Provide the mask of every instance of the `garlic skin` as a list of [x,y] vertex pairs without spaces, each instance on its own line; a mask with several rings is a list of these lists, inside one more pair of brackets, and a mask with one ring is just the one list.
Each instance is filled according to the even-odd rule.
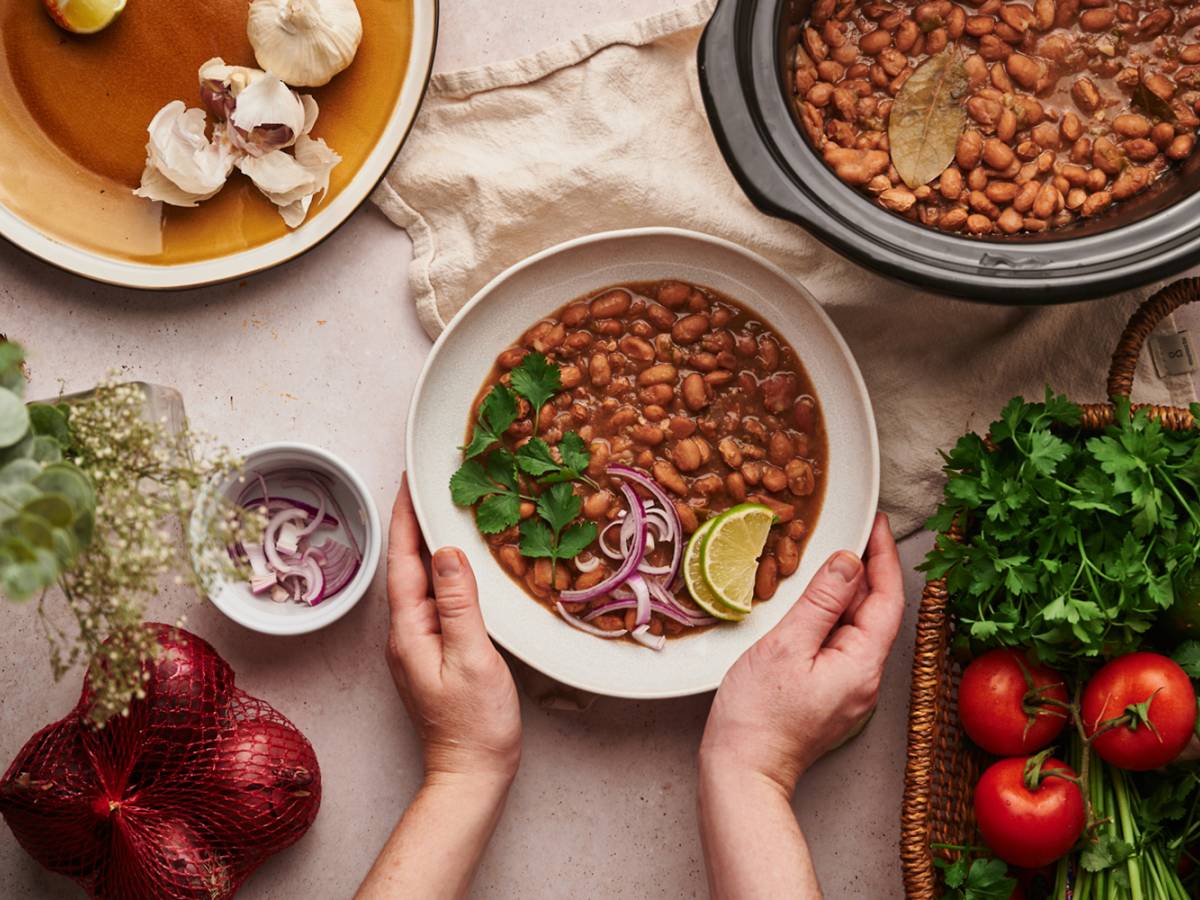
[[362,20],[354,0],[253,0],[249,8],[247,35],[260,66],[290,85],[301,87],[316,87],[324,85],[353,62],[363,35]]
[[205,136],[205,111],[198,108],[186,109],[183,102],[177,100],[167,104],[156,115],[148,127],[147,162],[139,188],[134,191],[135,195],[176,206],[193,207],[215,195],[224,185],[234,165],[236,153],[223,133],[215,131],[211,141]]
[[279,150],[261,157],[244,156],[237,161],[238,168],[251,179],[262,193],[278,207],[281,216],[289,228],[296,228],[305,220],[314,197],[327,191],[331,171],[341,161],[341,157],[330,149],[323,140],[310,138],[306,133],[297,140],[293,156]]

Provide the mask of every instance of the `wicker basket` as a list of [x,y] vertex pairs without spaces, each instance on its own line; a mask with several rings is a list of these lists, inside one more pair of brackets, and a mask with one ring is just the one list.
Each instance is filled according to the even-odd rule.
[[[905,787],[901,816],[901,860],[906,893],[909,900],[933,900],[940,895],[940,881],[930,843],[969,845],[979,843],[972,810],[973,789],[985,758],[963,735],[957,719],[956,696],[960,670],[949,651],[953,626],[946,613],[947,595],[943,579],[926,583],[919,611],[912,673]],[[1109,397],[1129,397],[1139,356],[1146,338],[1166,316],[1187,303],[1200,300],[1200,277],[1178,281],[1149,298],[1130,318],[1114,353],[1108,377]],[[1113,423],[1114,407],[1108,403],[1083,405],[1082,428],[1098,431]],[[1191,428],[1194,419],[1188,409],[1150,405],[1151,413],[1172,430]]]

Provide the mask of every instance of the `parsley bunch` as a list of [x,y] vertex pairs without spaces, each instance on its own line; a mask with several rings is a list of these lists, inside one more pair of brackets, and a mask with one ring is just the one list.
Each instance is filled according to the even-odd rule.
[[945,890],[942,896],[943,900],[1009,900],[1017,883],[1015,879],[1009,876],[1008,869],[1004,862],[994,858],[978,858],[971,861],[965,853],[953,862],[940,857],[934,859],[934,865],[942,871]]
[[[920,569],[934,578],[946,577],[950,606],[959,623],[959,639],[975,646],[1018,646],[1032,648],[1042,660],[1059,665],[1080,657],[1108,657],[1135,650],[1150,627],[1176,600],[1175,585],[1192,572],[1200,555],[1200,432],[1168,432],[1143,409],[1132,415],[1128,401],[1117,401],[1116,423],[1098,437],[1080,432],[1080,408],[1047,389],[1044,403],[1030,403],[1015,397],[992,425],[988,441],[976,434],[966,434],[945,458],[948,478],[942,504],[926,525],[940,534]],[[967,537],[960,544],[942,534],[957,520]]]
[[[505,433],[519,417],[518,396],[529,402],[534,413],[534,433],[538,428],[539,409],[561,389],[560,370],[539,353],[529,353],[510,374],[511,387],[497,383],[481,402],[470,440],[462,449],[465,461],[449,480],[453,502],[460,506],[476,506],[476,523],[483,534],[497,534],[520,523],[521,553],[530,558],[550,558],[553,564],[577,555],[596,539],[597,528],[593,522],[571,524],[580,514],[582,502],[569,483],[580,481],[596,486],[585,474],[591,455],[580,435],[567,431],[553,450],[544,439],[534,437],[513,452],[502,443]],[[521,522],[520,509],[522,501],[535,503],[537,516]]]

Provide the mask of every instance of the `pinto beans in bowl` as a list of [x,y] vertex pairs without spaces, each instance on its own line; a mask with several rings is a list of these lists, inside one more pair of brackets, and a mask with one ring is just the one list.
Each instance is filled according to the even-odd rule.
[[[516,656],[561,682],[593,692],[635,698],[678,696],[713,689],[740,654],[778,622],[823,561],[840,548],[861,553],[873,520],[878,493],[878,445],[870,403],[856,365],[832,323],[802,286],[761,257],[720,239],[675,229],[653,228],[593,235],[546,250],[495,278],[460,311],[434,346],[415,390],[407,427],[406,462],[416,510],[429,547],[455,545],[467,552],[479,582],[482,613],[491,636]],[[754,524],[764,544],[752,549],[757,570],[743,609],[721,620],[695,603],[676,552],[692,544],[692,536],[734,520]],[[641,609],[641,586],[652,592]]]

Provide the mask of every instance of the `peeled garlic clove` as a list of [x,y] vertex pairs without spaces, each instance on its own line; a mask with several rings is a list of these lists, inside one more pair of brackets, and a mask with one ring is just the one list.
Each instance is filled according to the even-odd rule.
[[231,137],[239,148],[254,156],[260,156],[291,146],[303,134],[310,119],[315,120],[308,104],[276,77],[270,73],[256,80],[238,94],[229,121],[235,127]]
[[353,62],[362,38],[362,21],[354,0],[253,0],[249,10],[247,34],[260,66],[276,75],[289,85],[313,87],[324,85]]
[[134,191],[135,195],[177,206],[191,206],[216,194],[227,180],[234,163],[234,154],[227,140],[218,131],[211,142],[205,135],[205,112],[199,108],[187,109],[181,101],[171,101],[158,112],[148,127],[147,162],[140,187]]
[[305,219],[314,196],[327,191],[331,171],[342,159],[328,147],[323,140],[315,140],[303,134],[295,144],[295,157],[279,150],[260,157],[244,157],[237,162],[238,168],[252,180],[262,193],[276,205],[286,224],[292,228],[298,227]]
[[222,58],[216,57],[205,62],[199,69],[200,91],[201,98],[208,112],[219,121],[224,121],[232,114],[238,95],[249,85],[266,75],[262,70],[249,67],[227,65]]

